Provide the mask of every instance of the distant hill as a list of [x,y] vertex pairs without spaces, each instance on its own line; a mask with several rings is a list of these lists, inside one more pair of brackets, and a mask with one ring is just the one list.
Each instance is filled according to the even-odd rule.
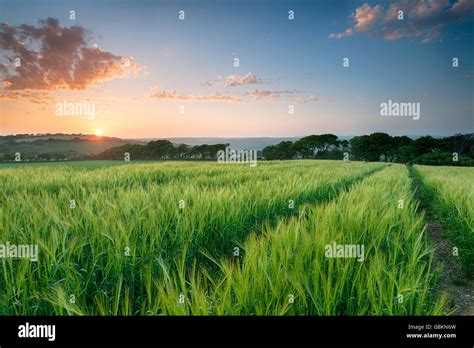
[[142,144],[142,142],[135,140],[124,139],[86,134],[19,134],[15,135],[0,136],[0,159],[6,156],[11,156],[18,152],[21,154],[22,158],[33,158],[39,155],[49,155],[62,154],[67,159],[89,155],[95,155],[108,149],[126,144]]
[[222,144],[229,144],[232,149],[243,149],[262,150],[267,146],[274,145],[284,141],[296,141],[301,137],[281,137],[229,138],[207,137],[160,138],[134,139],[126,139],[114,137],[99,136],[88,134],[59,134],[23,134],[0,136],[0,160],[6,156],[11,156],[17,152],[21,153],[23,158],[32,158],[43,154],[47,154],[51,155],[60,154],[64,155],[66,159],[95,155],[99,154],[108,149],[128,144],[145,144],[154,140],[168,140],[175,144],[186,144],[192,146],[207,144],[209,145]]

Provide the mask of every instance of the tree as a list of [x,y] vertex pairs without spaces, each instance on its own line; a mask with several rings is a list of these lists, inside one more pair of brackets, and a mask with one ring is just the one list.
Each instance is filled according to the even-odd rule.
[[[473,165],[474,159],[474,134],[457,134],[450,137],[436,139],[430,136],[426,136],[413,140],[406,136],[391,136],[385,133],[378,132],[368,135],[356,136],[349,141],[345,140],[338,140],[336,135],[331,134],[313,135],[301,138],[295,142],[285,141],[264,148],[262,152],[263,157],[268,160],[285,160],[299,158],[343,159],[343,152],[351,152],[353,159],[367,161],[383,161],[403,163],[413,163],[437,165]],[[176,145],[167,140],[157,140],[144,145],[136,145],[128,144],[111,148],[91,158],[123,160],[126,152],[130,153],[132,159],[193,159],[216,160],[218,150],[225,150],[229,144],[199,145],[194,147],[183,144]],[[59,159],[58,155],[39,155],[44,159]],[[459,155],[459,161],[453,163],[453,151]],[[12,156],[4,156],[5,161]]]
[[291,159],[295,157],[296,153],[293,142],[289,141],[283,141],[276,145],[268,146],[264,148],[262,152],[265,159],[273,160],[276,159]]
[[302,138],[295,142],[294,147],[295,151],[303,158],[315,158],[317,154],[321,154],[327,151],[330,145],[338,145],[337,135],[331,134],[323,134],[321,135],[312,135]]
[[414,152],[417,156],[435,151],[440,150],[440,142],[430,136],[424,136],[417,139],[413,142],[413,146]]

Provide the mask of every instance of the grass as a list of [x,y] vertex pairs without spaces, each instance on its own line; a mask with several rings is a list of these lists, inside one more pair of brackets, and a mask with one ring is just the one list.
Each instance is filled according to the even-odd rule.
[[[2,285],[6,290],[0,297],[0,309],[3,314],[95,314],[97,308],[107,308],[102,314],[116,314],[114,296],[123,296],[121,289],[128,289],[133,312],[140,311],[150,277],[155,281],[163,281],[169,269],[174,272],[176,260],[183,260],[182,267],[189,268],[194,262],[211,263],[202,253],[202,249],[216,257],[229,255],[235,246],[264,221],[275,221],[281,216],[295,214],[302,203],[330,199],[342,188],[380,166],[353,163],[342,166],[337,162],[266,163],[254,168],[244,165],[231,166],[205,163],[178,163],[140,164],[83,171],[69,166],[4,169],[0,173],[2,188],[0,196],[2,229],[1,240],[19,244],[38,244],[41,252],[39,262],[4,260]],[[75,305],[66,305],[62,294],[76,296]],[[70,209],[70,200],[76,201],[76,209]],[[179,209],[179,200],[185,201],[185,209]],[[295,208],[289,209],[289,200],[294,200]]]
[[[299,216],[281,221],[275,228],[264,224],[262,235],[252,234],[244,244],[245,255],[241,261],[235,259],[215,260],[221,270],[221,276],[216,278],[204,269],[198,270],[194,267],[186,274],[184,268],[164,283],[156,283],[157,293],[153,298],[163,300],[151,307],[166,314],[307,315],[437,315],[445,313],[446,298],[435,293],[436,276],[432,271],[432,252],[424,232],[423,217],[418,214],[410,182],[405,167],[393,166],[365,179],[331,202],[318,206],[309,206],[302,210]],[[341,244],[359,244],[365,246],[365,260],[361,263],[354,258],[328,258],[325,254],[325,246],[334,242]],[[187,299],[185,306],[176,300],[181,292]],[[403,200],[403,208],[399,208],[399,199]]]
[[[260,162],[257,167],[200,162],[131,163],[124,165],[73,164],[9,167],[0,168],[0,243],[39,244],[39,261],[0,259],[0,313],[10,315],[202,315],[413,315],[446,314],[446,298],[436,292],[437,276],[432,267],[432,253],[424,233],[423,216],[418,212],[405,166],[374,163],[347,163],[339,161],[283,161],[279,162]],[[324,247],[332,243],[365,245],[365,260],[361,263],[352,258],[326,258]],[[398,208],[399,199],[403,200],[403,208]],[[71,209],[71,199],[77,206]]]
[[5,169],[9,168],[16,169],[24,167],[38,167],[55,168],[59,167],[64,168],[73,168],[77,170],[89,170],[100,169],[105,167],[121,165],[134,165],[138,162],[139,163],[143,163],[139,161],[130,162],[109,160],[90,160],[88,161],[75,161],[53,162],[20,162],[0,163],[0,169]]

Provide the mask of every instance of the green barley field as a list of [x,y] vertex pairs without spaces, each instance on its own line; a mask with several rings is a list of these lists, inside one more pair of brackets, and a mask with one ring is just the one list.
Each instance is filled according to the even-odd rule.
[[[450,315],[452,311],[450,295],[440,290],[439,281],[442,268],[434,257],[434,248],[428,237],[426,217],[419,204],[413,184],[413,175],[420,180],[447,232],[447,238],[460,249],[459,258],[468,277],[473,275],[474,168],[407,166],[394,164],[333,161],[302,160],[298,161],[259,162],[255,168],[245,164],[220,164],[212,162],[83,162],[43,165],[0,165],[0,243],[38,245],[38,260],[7,258],[0,259],[0,314],[7,315]],[[328,250],[338,250],[337,246],[355,246],[330,255]],[[351,254],[356,248],[364,253]]]

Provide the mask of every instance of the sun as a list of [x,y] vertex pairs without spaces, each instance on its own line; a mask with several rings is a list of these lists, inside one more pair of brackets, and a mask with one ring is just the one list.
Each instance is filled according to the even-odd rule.
[[102,129],[96,129],[95,131],[95,135],[98,136],[102,136],[103,134],[103,133]]

